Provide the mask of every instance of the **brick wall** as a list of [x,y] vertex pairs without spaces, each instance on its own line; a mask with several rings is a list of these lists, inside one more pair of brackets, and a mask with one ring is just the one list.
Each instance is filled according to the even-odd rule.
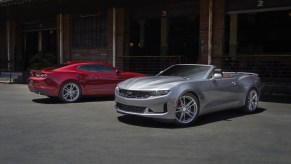
[[[64,14],[63,17],[63,41],[64,39],[63,46],[63,62],[70,61],[71,59],[71,16],[68,14]],[[57,31],[58,37],[57,35],[58,45],[58,57],[59,55],[59,47],[60,43],[59,36],[59,25],[60,19],[58,15],[57,20],[57,25],[58,33]]]
[[200,55],[198,59],[198,63],[205,64],[207,64],[208,58],[207,60],[208,50],[208,22],[209,18],[208,11],[209,6],[207,5],[209,4],[208,0],[200,0],[200,52],[199,56]]
[[128,10],[127,10],[123,8],[118,8],[116,11],[116,67],[123,69],[123,64],[124,64],[122,60],[118,60],[118,56],[119,57],[125,56],[128,53],[129,49],[129,38],[128,34],[129,28],[129,15]]
[[[211,51],[212,56],[212,64],[216,65],[216,66],[220,67],[221,63],[221,62],[220,58],[213,58],[214,57],[219,57],[223,55],[224,51],[223,44],[224,46],[224,42],[225,20],[225,0],[213,0],[213,24],[212,49],[212,53]],[[209,17],[209,0],[200,0],[200,54],[198,62],[199,63],[207,64],[208,62],[208,47]]]
[[[112,63],[112,10],[108,10],[108,17],[107,38],[107,46],[106,48],[86,49],[76,49],[72,48],[72,16],[68,14],[64,15],[63,18],[63,32],[64,30],[63,37],[63,60],[64,62],[69,61],[99,61],[103,62]],[[59,30],[59,16],[58,18],[58,32]],[[59,44],[59,35],[58,37],[58,46]]]
[[[17,35],[18,33],[17,34],[16,22],[14,20],[10,20],[10,48],[9,46],[10,54],[10,68],[13,72],[14,71],[23,63],[20,63],[18,60],[18,58],[21,58],[21,56],[17,56],[17,52],[18,48],[19,47],[21,46],[21,42],[19,42],[19,38],[21,38],[21,35]],[[6,46],[6,56],[7,54],[8,46],[7,48]],[[7,39],[7,37],[5,38]],[[7,40],[5,41],[7,42]],[[6,59],[8,59],[7,57]]]
[[[97,61],[106,62],[112,64],[113,60],[112,53],[113,31],[113,9],[111,8],[112,9],[108,9],[107,26],[107,44],[106,48],[90,49],[76,49],[72,48],[72,16],[70,15],[64,15],[63,18],[64,33],[63,36],[64,37],[63,50],[64,62],[69,61]],[[124,56],[125,48],[125,29],[127,29],[127,24],[128,24],[126,16],[127,12],[124,8],[117,8],[116,11],[116,58],[119,56]],[[117,67],[122,67],[122,64]],[[58,24],[59,22],[59,16],[58,18]],[[58,26],[58,32],[59,30],[59,24]],[[58,43],[59,41],[59,35],[58,37]]]
[[213,61],[212,64],[217,65],[215,66],[220,67],[222,66],[222,62],[220,57],[222,57],[224,53],[224,48],[225,30],[225,7],[226,3],[225,0],[214,0],[214,12],[213,33],[213,51],[212,53],[214,57],[219,57],[217,58],[213,58],[212,61]]
[[[6,37],[5,30],[4,30],[0,32],[0,70],[2,69],[6,69],[7,64],[6,63],[7,58],[6,43]],[[1,23],[3,23],[2,21]]]

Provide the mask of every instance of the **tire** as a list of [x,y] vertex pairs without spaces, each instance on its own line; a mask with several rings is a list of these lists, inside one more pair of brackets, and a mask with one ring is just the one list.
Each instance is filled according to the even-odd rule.
[[180,97],[179,97],[178,101],[176,105],[175,116],[176,120],[176,124],[182,126],[188,126],[193,124],[198,117],[199,113],[199,103],[197,97],[190,93],[185,93],[185,94]]
[[80,99],[81,95],[81,91],[80,87],[77,83],[73,82],[68,82],[64,84],[63,84],[59,92],[59,97],[63,102],[67,103],[71,103],[76,102]]
[[243,111],[250,113],[255,112],[258,106],[258,103],[259,99],[257,90],[253,88],[254,89],[251,89],[248,93],[246,97],[245,104],[243,108]]

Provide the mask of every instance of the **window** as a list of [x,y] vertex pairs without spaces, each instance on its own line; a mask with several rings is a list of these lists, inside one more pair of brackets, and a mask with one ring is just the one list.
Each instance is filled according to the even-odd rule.
[[116,72],[116,70],[114,68],[102,65],[99,65],[99,67],[101,70],[101,72]]
[[116,70],[114,68],[102,65],[94,64],[91,64],[87,65],[83,65],[78,67],[78,69],[89,72],[116,72]]
[[75,16],[73,19],[73,48],[83,49],[90,48],[105,48],[107,45],[107,11],[103,11],[96,14],[86,15]]

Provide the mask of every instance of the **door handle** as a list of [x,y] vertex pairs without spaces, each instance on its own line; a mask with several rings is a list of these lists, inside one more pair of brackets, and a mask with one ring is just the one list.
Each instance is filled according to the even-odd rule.
[[96,76],[92,76],[92,79],[98,79],[100,77]]
[[236,82],[232,82],[233,85],[237,85],[237,83]]

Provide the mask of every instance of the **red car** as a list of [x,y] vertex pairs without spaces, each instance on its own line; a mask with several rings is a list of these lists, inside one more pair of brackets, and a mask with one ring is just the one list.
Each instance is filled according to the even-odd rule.
[[45,95],[49,97],[59,97],[62,101],[67,102],[74,102],[78,101],[81,96],[91,96],[110,95],[114,95],[115,88],[118,83],[124,80],[135,77],[141,77],[145,75],[143,74],[131,72],[124,72],[108,64],[100,62],[68,62],[68,63],[55,66],[41,70],[35,70],[31,71],[30,76],[28,80],[28,87],[30,91],[38,94]]

